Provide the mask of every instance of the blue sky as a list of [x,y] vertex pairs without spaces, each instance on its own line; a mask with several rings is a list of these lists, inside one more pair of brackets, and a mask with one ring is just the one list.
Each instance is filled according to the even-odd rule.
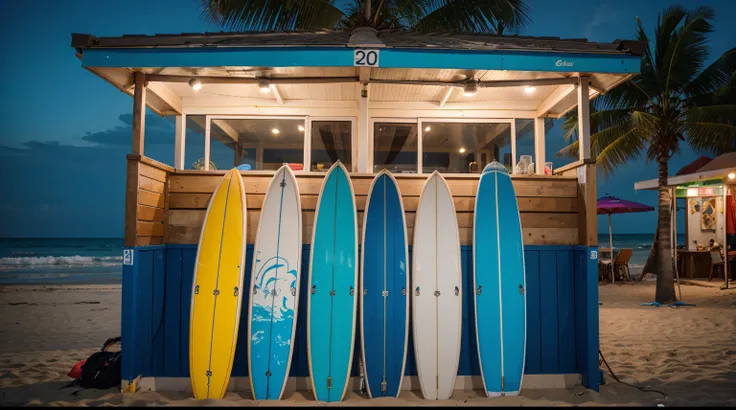
[[[82,68],[70,44],[72,31],[100,36],[217,31],[221,28],[207,24],[199,15],[200,0],[131,0],[116,3],[96,0],[41,0],[30,2],[0,1],[0,31],[5,41],[0,72],[3,96],[0,100],[0,204],[0,237],[121,237],[123,230],[125,175],[125,156],[130,150],[132,99]],[[652,31],[658,12],[673,2],[631,0],[605,1],[563,0],[530,0],[532,24],[520,34],[585,39],[602,42],[634,38],[637,15],[643,20],[648,33]],[[620,168],[609,181],[599,180],[598,195],[608,193],[654,205],[657,193],[633,191],[633,182],[656,177],[656,166],[640,160]],[[736,24],[727,20],[736,14],[736,1],[724,0],[699,1],[687,0],[685,6],[709,5],[716,10],[715,34],[711,36],[712,59],[736,44]],[[150,115],[147,125],[146,154],[171,163],[173,156],[173,126],[169,120]],[[616,216],[614,233],[654,233],[657,213]],[[672,173],[699,155],[686,148],[669,162]],[[563,145],[559,126],[549,132],[548,159]],[[605,231],[606,221],[601,217],[601,231]]]

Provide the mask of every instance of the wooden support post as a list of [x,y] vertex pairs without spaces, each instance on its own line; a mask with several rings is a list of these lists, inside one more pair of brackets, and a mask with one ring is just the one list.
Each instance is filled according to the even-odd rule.
[[203,171],[209,171],[210,165],[210,153],[211,131],[211,120],[209,116],[205,116],[205,133],[204,154],[204,158]]
[[185,167],[185,156],[186,134],[186,114],[181,114],[183,115],[176,116],[175,124],[176,128],[175,135],[175,156],[174,161],[175,169],[179,170],[183,170]]
[[511,164],[512,175],[516,173],[517,156],[516,137],[516,128],[515,124],[516,120],[512,119],[510,126],[511,142],[511,157],[512,155]]
[[598,246],[597,215],[596,180],[596,168],[595,161],[589,159],[584,162],[584,165],[577,168],[578,188],[578,214],[579,244],[587,246]]
[[144,156],[145,109],[146,107],[146,93],[145,74],[141,72],[135,72],[134,78],[135,82],[133,115],[132,134],[132,154]]
[[137,208],[138,196],[139,174],[139,168],[140,164],[139,159],[129,158],[127,162],[127,176],[126,187],[125,210],[124,243],[124,247],[132,247],[136,246],[137,230]]
[[370,146],[369,139],[370,132],[369,127],[370,126],[368,105],[369,101],[368,94],[369,90],[367,85],[361,91],[361,96],[359,100],[358,129],[358,155],[357,168],[358,172],[362,173],[371,172],[368,168],[368,162]]
[[590,109],[589,92],[588,77],[583,76],[579,78],[579,83],[577,88],[578,110],[578,127],[579,149],[579,159],[584,160],[591,157],[590,142]]
[[536,169],[536,173],[539,175],[544,175],[544,164],[546,160],[545,151],[545,123],[544,125],[545,118],[539,117],[534,119],[535,150],[535,156],[534,160]]

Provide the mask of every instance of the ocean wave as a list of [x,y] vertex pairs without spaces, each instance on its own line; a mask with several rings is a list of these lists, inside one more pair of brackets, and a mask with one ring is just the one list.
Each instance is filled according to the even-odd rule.
[[75,255],[73,256],[50,256],[28,257],[6,257],[0,258],[0,267],[42,266],[116,266],[122,264],[122,256],[87,256]]

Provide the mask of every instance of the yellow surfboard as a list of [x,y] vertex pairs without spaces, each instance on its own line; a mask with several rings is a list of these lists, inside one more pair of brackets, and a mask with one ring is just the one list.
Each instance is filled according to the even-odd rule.
[[190,377],[195,399],[222,399],[229,383],[239,328],[246,245],[246,199],[242,178],[237,170],[233,169],[226,174],[216,189],[209,203],[199,242],[194,272],[189,335],[190,341]]

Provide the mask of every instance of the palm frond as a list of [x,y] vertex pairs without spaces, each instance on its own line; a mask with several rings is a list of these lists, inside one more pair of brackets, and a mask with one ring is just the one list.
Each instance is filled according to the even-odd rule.
[[524,0],[417,0],[417,4],[424,8],[424,15],[413,28],[418,31],[427,32],[441,31],[462,32],[493,33],[498,35],[499,31],[522,28],[529,23],[529,9]]
[[682,27],[673,34],[670,46],[665,53],[662,68],[667,68],[666,77],[665,95],[669,94],[670,90],[677,93],[687,86],[688,82],[697,76],[698,72],[702,69],[705,61],[709,55],[708,39],[707,35],[713,31],[711,21],[715,15],[710,7],[699,7],[686,15]]
[[602,169],[604,178],[607,179],[617,167],[629,161],[639,158],[647,145],[647,139],[648,135],[647,131],[637,127],[634,127],[620,134],[615,139],[604,145],[599,143],[598,148],[601,148],[596,157],[596,165]]
[[684,123],[687,142],[694,148],[701,151],[717,154],[728,152],[736,151],[736,104],[729,105],[718,105],[693,108],[689,109]]
[[687,13],[685,9],[678,5],[667,7],[662,14],[658,17],[658,21],[654,31],[655,49],[654,58],[652,61],[653,66],[658,71],[660,78],[665,78],[664,62],[666,61],[665,55],[670,48],[670,44],[675,31],[685,17]]
[[637,16],[637,37],[639,41],[645,41],[647,45],[641,61],[641,72],[634,81],[638,81],[640,88],[648,90],[647,95],[654,94],[653,90],[659,89],[660,81],[655,65],[655,57],[652,52],[651,44],[649,39],[646,35],[641,19]]
[[206,20],[231,30],[240,31],[276,31],[315,30],[336,27],[345,16],[343,12],[333,4],[335,0],[203,0],[201,10]]
[[705,69],[683,89],[683,93],[697,105],[699,105],[699,99],[703,96],[713,93],[717,93],[730,85],[733,77],[736,73],[736,46],[726,52]]

